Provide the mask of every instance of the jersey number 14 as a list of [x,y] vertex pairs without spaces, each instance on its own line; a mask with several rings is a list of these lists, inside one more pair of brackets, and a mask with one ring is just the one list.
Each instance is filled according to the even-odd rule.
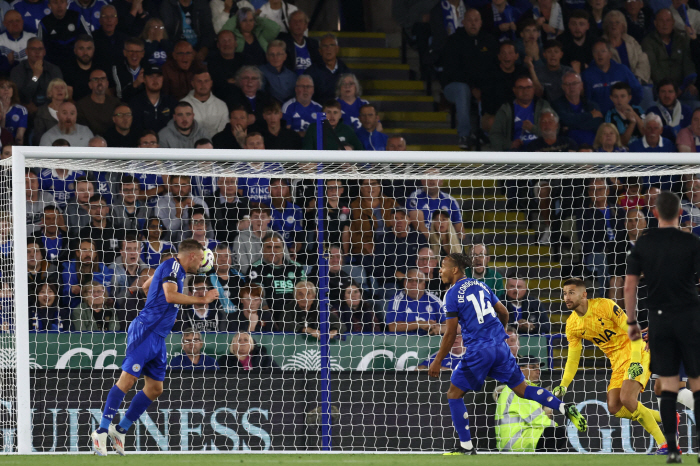
[[485,299],[484,291],[480,289],[479,293],[480,299],[480,303],[474,294],[466,296],[467,300],[470,301],[473,306],[476,313],[479,324],[484,323],[484,316],[490,315],[496,318],[496,313],[492,306],[491,302],[486,300]]

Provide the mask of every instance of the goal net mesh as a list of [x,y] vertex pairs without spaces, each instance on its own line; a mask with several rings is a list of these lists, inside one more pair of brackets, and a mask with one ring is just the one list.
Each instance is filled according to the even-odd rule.
[[[16,451],[16,339],[29,339],[31,380],[32,447],[35,452],[89,452],[90,434],[99,424],[104,400],[121,372],[129,327],[147,302],[142,287],[161,262],[177,254],[178,242],[192,237],[213,251],[216,259],[211,273],[187,277],[184,293],[200,296],[215,288],[221,297],[210,305],[181,306],[172,334],[166,338],[167,358],[164,392],[127,434],[126,451],[316,451],[324,445],[322,409],[329,402],[333,451],[440,451],[453,448],[457,441],[445,396],[451,371],[465,352],[458,338],[439,379],[428,379],[426,368],[437,351],[445,328],[441,302],[446,289],[438,274],[441,258],[451,252],[467,252],[474,262],[467,275],[484,280],[509,309],[508,344],[533,384],[551,388],[560,383],[567,354],[565,324],[569,314],[561,298],[562,281],[572,276],[586,279],[589,298],[611,298],[622,308],[626,255],[640,234],[657,224],[650,210],[660,189],[671,189],[683,197],[683,228],[698,233],[700,222],[700,165],[469,164],[407,163],[342,164],[202,162],[193,151],[192,162],[27,158],[26,187],[26,210],[27,238],[13,238],[10,199],[11,171],[5,160],[0,173],[0,306],[0,451]],[[490,378],[481,390],[464,396],[476,445],[482,451],[532,451],[538,446],[543,427],[564,426],[567,452],[649,452],[657,446],[638,423],[612,416],[607,412],[606,393],[612,371],[603,353],[586,340],[580,368],[564,400],[576,403],[589,421],[589,431],[580,435],[559,413],[539,411]],[[324,254],[329,269],[330,391],[322,391],[319,303],[320,292],[317,215],[319,178],[325,187]],[[29,335],[14,334],[13,243],[27,242]],[[694,417],[679,406],[681,446],[693,451]],[[639,398],[645,405],[658,410],[651,380]],[[646,316],[643,286],[640,295],[641,322]],[[122,415],[136,391],[131,390],[121,408]],[[529,425],[518,430],[511,421],[517,418]]]

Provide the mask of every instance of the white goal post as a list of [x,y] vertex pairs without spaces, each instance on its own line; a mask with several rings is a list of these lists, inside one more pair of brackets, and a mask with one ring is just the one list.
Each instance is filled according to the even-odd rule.
[[[53,447],[42,448],[35,444],[32,421],[34,399],[31,372],[30,327],[27,258],[27,225],[23,219],[27,218],[27,205],[25,197],[25,169],[61,167],[66,169],[117,172],[134,172],[137,166],[142,173],[162,173],[207,176],[243,177],[250,173],[241,164],[267,162],[280,164],[284,171],[256,172],[256,176],[282,177],[294,180],[336,179],[349,180],[375,179],[380,180],[412,180],[433,179],[448,180],[447,186],[452,186],[451,194],[464,203],[459,194],[462,187],[476,185],[486,180],[494,181],[493,190],[484,198],[488,204],[499,190],[497,184],[507,180],[520,181],[534,180],[530,188],[539,186],[538,181],[616,177],[689,176],[700,174],[700,157],[692,153],[587,153],[405,152],[281,151],[158,149],[37,147],[14,146],[12,159],[0,162],[6,176],[11,176],[11,195],[14,279],[12,283],[13,308],[12,315],[14,339],[14,373],[12,377],[7,368],[0,367],[0,387],[11,379],[15,385],[10,401],[12,406],[4,411],[6,419],[0,416],[5,441],[0,451],[23,454],[50,451],[85,451],[85,443],[65,445],[65,450],[54,441]],[[527,213],[512,220],[508,214],[480,204],[481,198],[462,210],[474,213],[482,224],[483,234],[465,233],[465,238],[499,237],[510,233],[519,234],[516,228],[509,228],[507,222],[528,223]],[[404,394],[411,403],[426,403],[435,409],[431,413],[445,412],[444,394],[437,393],[430,396],[422,391],[443,389],[446,385],[429,383],[424,372],[420,388],[410,388],[404,392],[406,386],[413,387],[409,382],[402,381],[395,403],[400,406],[400,395]],[[344,451],[397,451],[414,452],[422,450],[421,442],[415,441],[400,433],[391,447],[382,447],[383,440],[358,442],[340,447]],[[319,434],[318,444],[298,446],[292,442],[283,450],[320,449],[328,450],[330,446],[330,424],[340,429],[336,416],[336,405],[333,399],[318,412],[324,416],[318,425],[328,425],[328,433]],[[491,243],[498,251],[493,255],[505,257],[498,263],[513,264],[512,257],[522,254],[539,255],[536,240],[515,246],[500,242]],[[449,414],[440,423],[441,428],[432,425],[431,435],[443,435],[448,446],[457,438],[450,425]],[[557,359],[559,341],[548,335],[543,340],[542,359]],[[211,417],[212,428],[218,433],[225,432],[225,427],[216,426],[218,413],[226,415],[225,407],[217,405],[216,411],[208,411],[210,405],[202,405],[201,412]],[[188,442],[189,433],[181,434],[179,445],[172,445],[165,433],[163,444],[156,442],[160,450],[193,448]],[[388,415],[381,418],[384,425],[370,426],[372,430],[398,428],[402,415],[400,409],[394,418]],[[275,443],[263,428],[249,426],[247,410],[240,424],[246,424],[262,438],[267,435],[274,448]],[[348,380],[349,387],[375,386],[382,387],[381,381]],[[385,341],[364,339],[398,360],[398,353],[387,350]],[[335,356],[326,353],[320,367],[335,370]],[[605,364],[591,368],[586,377],[605,377]],[[610,447],[616,451],[641,448],[623,440]],[[221,445],[213,440],[202,440],[203,449],[222,449]],[[142,428],[143,439],[160,428],[144,424]],[[573,448],[586,451],[587,444],[571,440]],[[246,442],[235,440],[233,449],[246,449]],[[429,443],[426,450],[441,449],[443,443]],[[360,415],[349,412],[356,408],[348,408],[348,415],[341,409],[340,418]],[[136,451],[154,451],[155,447],[143,444]],[[488,221],[501,221],[506,227],[484,225]],[[532,262],[548,262],[552,259],[535,257]],[[184,425],[182,432],[194,432],[195,428]],[[633,435],[641,437],[639,426],[635,426]],[[416,350],[414,354],[424,360],[424,353]],[[493,423],[479,432],[484,436]],[[114,363],[119,365],[123,354],[119,354]],[[605,451],[606,445],[589,448]],[[524,231],[535,234],[530,227],[523,226]],[[98,405],[92,401],[90,408],[93,412]],[[629,422],[621,427],[631,432]],[[509,211],[517,211],[519,207],[508,206]],[[406,352],[405,361],[415,357]],[[483,397],[472,403],[484,404]],[[428,349],[433,349],[437,340],[433,340]],[[331,374],[326,372],[327,381],[331,383]],[[528,191],[527,200],[531,201],[532,191]],[[391,369],[399,370],[399,366],[392,363]],[[355,429],[352,435],[356,437],[361,430]],[[343,375],[332,381],[339,384]],[[310,411],[305,410],[307,424]],[[657,401],[647,396],[648,403]],[[472,243],[464,239],[464,247]],[[372,433],[379,438],[386,434]],[[295,436],[300,428],[297,421]],[[285,363],[291,364],[291,359],[284,359]],[[549,370],[555,369],[543,362]],[[6,387],[0,394],[5,397]],[[387,423],[397,421],[393,427]],[[489,397],[488,404],[495,405]],[[407,405],[405,413],[411,411]],[[346,406],[354,403],[351,399]]]

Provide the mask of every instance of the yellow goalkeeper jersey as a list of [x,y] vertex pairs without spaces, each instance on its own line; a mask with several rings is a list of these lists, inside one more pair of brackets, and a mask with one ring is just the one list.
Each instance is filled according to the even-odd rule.
[[604,298],[588,299],[588,310],[582,318],[574,311],[566,321],[566,332],[569,348],[567,361],[563,378],[562,385],[568,386],[577,371],[582,349],[582,340],[586,339],[592,342],[603,351],[610,361],[613,371],[620,368],[631,359],[640,360],[643,343],[641,339],[633,343],[629,339],[626,313],[612,300]]

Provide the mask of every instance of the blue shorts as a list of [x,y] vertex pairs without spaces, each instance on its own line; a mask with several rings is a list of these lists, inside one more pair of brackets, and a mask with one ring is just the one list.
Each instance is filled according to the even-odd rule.
[[167,365],[167,354],[165,338],[152,332],[137,319],[132,322],[128,330],[126,354],[122,364],[122,370],[138,378],[143,374],[157,381],[163,381],[165,377],[165,373]]
[[524,381],[524,376],[505,341],[493,347],[482,348],[467,352],[452,373],[451,380],[452,384],[464,391],[476,391],[480,390],[487,376],[507,384],[508,387],[512,389]]

